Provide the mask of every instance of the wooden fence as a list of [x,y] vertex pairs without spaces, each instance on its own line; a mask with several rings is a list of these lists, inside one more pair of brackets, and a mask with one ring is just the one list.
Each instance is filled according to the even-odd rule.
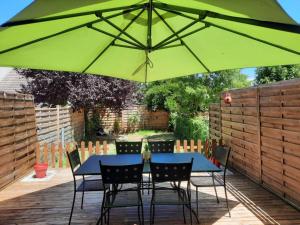
[[0,188],[1,188],[20,177],[33,167],[35,160],[35,144],[37,139],[36,132],[35,115],[33,99],[31,95],[11,94],[1,92],[0,95]]
[[[147,129],[166,130],[168,129],[169,119],[169,113],[165,111],[149,111],[146,106],[142,105],[134,105],[124,109],[120,114],[114,112],[108,109],[100,109],[100,115],[102,124],[104,128],[113,132],[115,123],[118,123],[120,132],[127,132],[138,129]],[[135,124],[130,124],[130,117],[134,116],[138,118],[138,122]]]
[[[224,143],[232,147],[232,153],[230,159],[231,165],[258,183],[262,185],[289,202],[300,207],[300,102],[300,80],[294,80],[277,84],[230,91],[232,98],[232,104],[226,104],[221,100],[219,106],[221,110],[221,120],[219,121],[212,119],[210,129],[213,138],[216,138],[215,123],[219,123],[221,126],[220,133]],[[213,116],[216,109],[217,105],[215,104],[210,108]]]
[[42,143],[53,143],[78,141],[82,140],[84,133],[84,117],[83,112],[73,112],[70,106],[56,106],[55,108],[43,107],[35,107],[37,127],[38,141]]
[[[62,168],[69,167],[69,164],[67,158],[66,152],[73,151],[76,145],[75,141],[70,143],[66,143],[64,147],[60,142],[59,144],[51,143],[50,145],[46,143],[42,144],[38,143],[36,145],[36,163],[44,162],[48,163],[50,167],[55,168]],[[91,155],[96,154],[111,154],[109,145],[107,141],[99,142],[101,141],[96,141],[95,143],[91,142],[84,142],[82,141],[78,148],[80,152],[81,160],[84,161]],[[182,140],[184,141],[176,140],[175,151],[178,152],[200,152],[206,154],[208,154],[210,146],[208,140],[204,143],[201,142],[201,140],[193,141],[195,140]]]

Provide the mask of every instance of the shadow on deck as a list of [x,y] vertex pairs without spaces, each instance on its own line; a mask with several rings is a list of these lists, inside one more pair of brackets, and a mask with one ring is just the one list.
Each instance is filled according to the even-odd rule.
[[[300,224],[300,212],[290,206],[274,195],[270,193],[241,175],[236,174],[228,176],[229,203],[231,211],[231,217],[228,216],[223,187],[217,188],[221,203],[217,204],[216,201],[213,188],[204,188],[200,189],[199,198],[200,199],[199,218],[201,224],[226,224],[230,225],[241,224]],[[0,224],[6,225],[17,224],[30,224],[34,225],[49,224],[53,224],[58,225],[67,224],[70,211],[73,191],[73,186],[72,177],[70,171],[66,169],[57,169],[50,181],[34,182],[27,182],[20,180],[0,192]],[[85,195],[84,210],[80,210],[80,202],[81,194],[77,196],[72,222],[72,224],[95,224],[99,216],[100,209],[100,205],[102,197],[100,193],[89,193]],[[165,206],[163,207],[157,207],[155,224],[162,225],[183,225],[182,208],[174,206]],[[111,213],[111,225],[130,225],[137,224],[137,212],[136,208],[114,209]],[[145,224],[149,224],[149,204],[151,196],[146,193],[143,197],[144,202]]]

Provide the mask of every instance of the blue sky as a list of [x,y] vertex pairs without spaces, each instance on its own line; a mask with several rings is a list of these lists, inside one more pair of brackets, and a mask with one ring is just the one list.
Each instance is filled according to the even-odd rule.
[[[21,10],[31,3],[34,0],[1,0],[0,3],[0,24],[4,23],[5,22],[16,14]],[[285,10],[293,19],[299,23],[300,23],[300,0],[278,0],[278,1]],[[247,68],[242,70],[243,73],[248,75],[249,79],[254,79],[255,75],[255,68]]]

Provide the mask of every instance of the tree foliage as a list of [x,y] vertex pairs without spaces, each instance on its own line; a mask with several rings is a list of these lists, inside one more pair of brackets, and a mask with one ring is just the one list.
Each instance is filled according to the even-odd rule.
[[288,80],[300,77],[300,65],[287,65],[283,66],[265,67],[257,68],[256,72],[256,76],[255,83],[258,84],[265,84],[284,80]]
[[76,110],[84,108],[86,110],[92,109],[96,107],[107,107],[119,112],[126,104],[137,99],[137,94],[138,86],[136,83],[119,79],[101,76],[89,75],[77,73],[67,72],[50,71],[26,69],[18,69],[17,72],[26,78],[27,78],[28,84],[22,86],[22,92],[33,94],[36,103],[42,103],[50,106],[55,105],[65,105],[69,103]]
[[152,82],[144,89],[144,101],[152,110],[163,109],[186,116],[191,117],[195,115],[199,112],[207,110],[208,105],[209,103],[218,101],[221,92],[228,89],[247,87],[251,85],[251,82],[247,80],[247,75],[240,74],[240,70],[227,70],[214,73],[190,76],[162,81]]

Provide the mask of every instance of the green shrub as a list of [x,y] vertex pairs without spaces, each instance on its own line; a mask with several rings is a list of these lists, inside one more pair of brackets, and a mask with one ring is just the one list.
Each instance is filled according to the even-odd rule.
[[176,138],[181,139],[185,139],[189,140],[192,139],[196,140],[200,139],[204,141],[208,135],[208,119],[204,117],[200,117],[189,118],[185,117],[177,116],[175,122],[174,134]]

